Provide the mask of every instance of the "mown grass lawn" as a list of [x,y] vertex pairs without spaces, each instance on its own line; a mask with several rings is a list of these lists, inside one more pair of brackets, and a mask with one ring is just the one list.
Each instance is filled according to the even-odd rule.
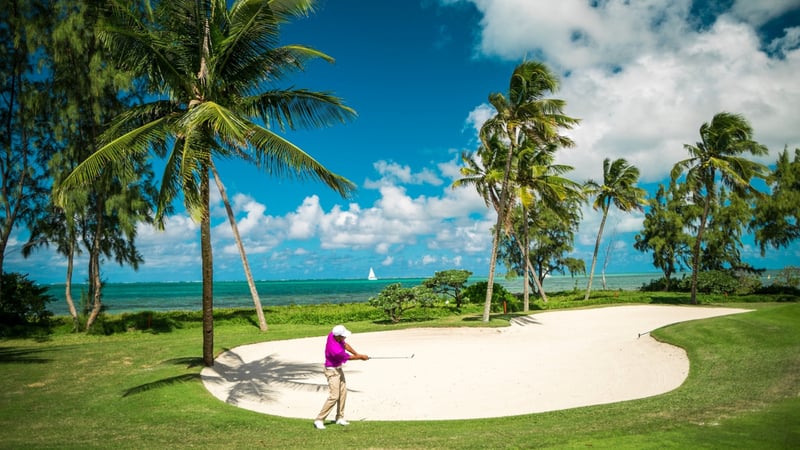
[[[646,399],[546,413],[491,419],[451,421],[360,422],[347,427],[330,427],[323,432],[312,429],[311,420],[286,419],[247,411],[221,402],[207,392],[199,379],[201,334],[197,323],[178,314],[148,317],[149,330],[132,330],[101,336],[58,332],[43,338],[0,340],[0,448],[15,448],[449,448],[800,448],[800,303],[728,304],[724,306],[753,308],[755,312],[673,325],[653,332],[654,337],[687,349],[691,364],[689,377],[678,390]],[[215,341],[217,352],[246,343],[326,334],[332,321],[344,321],[357,332],[396,328],[376,319],[360,305],[324,306],[267,311],[271,331],[260,333],[250,312],[220,312]],[[473,311],[457,315],[413,319],[398,326],[484,326]],[[489,325],[502,326],[508,317],[496,316]],[[586,383],[592,383],[591,374],[586,373]]]

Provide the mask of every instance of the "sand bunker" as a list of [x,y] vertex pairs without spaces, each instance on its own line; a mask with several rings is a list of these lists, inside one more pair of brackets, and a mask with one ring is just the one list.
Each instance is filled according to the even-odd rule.
[[[415,356],[409,359],[377,359],[347,362],[345,372],[349,389],[346,411],[347,420],[435,420],[498,417],[541,412],[636,399],[657,395],[680,387],[688,374],[689,362],[683,349],[658,342],[644,332],[679,322],[747,312],[743,309],[703,307],[636,305],[539,313],[515,319],[510,327],[499,329],[460,328],[429,328],[353,334],[347,341],[360,352],[372,356]],[[322,369],[325,335],[319,337],[269,342],[241,346],[225,352],[216,359],[214,368],[204,368],[201,375],[206,388],[217,398],[242,408],[278,416],[313,419],[327,397],[327,385]]]

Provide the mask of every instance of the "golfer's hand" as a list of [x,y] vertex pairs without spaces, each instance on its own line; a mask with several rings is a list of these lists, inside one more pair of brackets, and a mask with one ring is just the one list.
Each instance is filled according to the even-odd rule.
[[369,360],[369,356],[364,354],[360,354],[359,357],[359,359],[364,360]]

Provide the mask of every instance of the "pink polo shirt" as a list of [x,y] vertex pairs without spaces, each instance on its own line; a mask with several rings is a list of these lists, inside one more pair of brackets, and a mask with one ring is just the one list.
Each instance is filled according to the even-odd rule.
[[345,363],[350,359],[350,355],[346,351],[344,344],[337,341],[332,332],[328,334],[325,350],[325,367],[338,367]]

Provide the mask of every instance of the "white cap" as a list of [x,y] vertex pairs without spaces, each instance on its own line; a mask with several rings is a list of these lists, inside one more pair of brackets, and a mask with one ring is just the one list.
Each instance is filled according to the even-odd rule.
[[353,334],[342,325],[338,325],[333,328],[332,333],[335,336],[341,336],[346,338]]

